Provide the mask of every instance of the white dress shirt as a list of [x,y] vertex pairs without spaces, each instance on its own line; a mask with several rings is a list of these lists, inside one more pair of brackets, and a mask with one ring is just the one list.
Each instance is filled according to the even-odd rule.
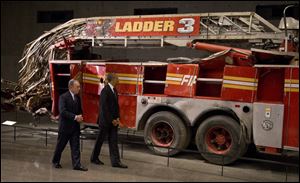
[[68,91],[70,92],[74,102],[75,100],[75,98],[73,97],[75,97],[73,93],[72,94],[71,90]]
[[[70,93],[73,99],[73,101],[75,101],[75,97],[74,99],[75,95],[69,90]],[[74,120],[76,120],[76,116],[75,114]]]
[[114,93],[115,93],[114,90],[113,84],[112,86],[109,82],[108,84],[113,92]]

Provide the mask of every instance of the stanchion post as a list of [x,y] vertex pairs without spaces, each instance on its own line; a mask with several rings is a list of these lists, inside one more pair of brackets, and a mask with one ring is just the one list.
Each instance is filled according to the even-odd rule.
[[169,167],[169,145],[168,147],[168,152],[167,163],[167,167]]
[[46,148],[47,146],[47,134],[48,130],[46,128],[46,134],[45,132],[46,137],[45,142],[46,140]]
[[81,153],[83,149],[83,141],[82,137],[80,137],[81,143],[81,147],[80,145],[81,149]]
[[121,157],[123,160],[123,141],[121,141]]
[[222,158],[222,167],[221,176],[223,176],[223,172],[224,160],[224,156],[222,155],[221,154]]
[[[14,141],[16,141],[16,126],[14,126]],[[17,110],[16,108],[15,116],[15,120],[17,123]]]
[[286,177],[285,178],[285,182],[287,182],[287,172],[288,168],[289,167],[285,166]]
[[16,126],[14,126],[14,141],[16,141]]

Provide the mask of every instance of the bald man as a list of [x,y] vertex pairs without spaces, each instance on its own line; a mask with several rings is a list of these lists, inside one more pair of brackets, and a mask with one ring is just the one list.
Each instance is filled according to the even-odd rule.
[[81,104],[80,97],[78,96],[80,89],[80,84],[77,80],[71,79],[68,84],[69,91],[61,95],[59,99],[59,129],[57,143],[56,147],[52,161],[54,168],[62,168],[60,163],[61,155],[65,147],[68,142],[70,143],[73,168],[74,170],[87,171],[88,169],[82,166],[80,162],[80,142],[79,144],[80,138],[80,125],[79,123],[83,121]]

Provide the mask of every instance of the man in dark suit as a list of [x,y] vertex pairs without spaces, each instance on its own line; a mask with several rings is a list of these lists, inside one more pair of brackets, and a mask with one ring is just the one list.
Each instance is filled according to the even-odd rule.
[[102,90],[100,96],[100,102],[98,122],[99,126],[99,133],[96,141],[95,146],[90,159],[92,163],[102,165],[104,164],[98,157],[100,153],[102,145],[104,141],[106,136],[108,136],[109,149],[111,162],[112,167],[127,168],[127,166],[122,163],[121,164],[118,146],[118,127],[120,122],[119,117],[120,119],[118,99],[118,94],[116,88],[115,88],[118,82],[118,78],[116,74],[108,73],[106,77],[107,84]]
[[80,98],[78,94],[80,90],[80,84],[77,80],[71,79],[68,84],[69,91],[61,95],[59,99],[59,110],[60,114],[59,121],[59,127],[57,143],[52,162],[55,168],[63,168],[60,164],[61,155],[66,145],[69,141],[71,149],[71,153],[73,168],[75,170],[87,171],[88,169],[82,166],[80,162],[80,125],[79,123],[83,121],[81,103]]

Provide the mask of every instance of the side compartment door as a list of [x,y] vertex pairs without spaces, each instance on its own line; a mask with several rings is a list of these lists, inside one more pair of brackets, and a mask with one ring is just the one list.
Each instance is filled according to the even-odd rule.
[[117,87],[119,98],[118,96],[120,111],[120,122],[121,122],[120,126],[123,126],[129,128],[135,128],[136,122],[137,99],[137,95],[141,94],[142,92],[143,74],[143,67],[139,65],[114,64],[107,64],[106,67],[106,72],[116,73],[119,79],[119,83]]
[[101,91],[104,87],[105,71],[105,66],[103,65],[96,65],[84,64],[83,66],[82,79],[82,102],[83,114],[83,118],[86,123],[92,123],[96,124],[97,122],[98,117],[99,113],[99,96],[101,92]]
[[283,138],[283,145],[285,149],[295,150],[299,150],[299,68],[286,68],[285,71],[284,93],[284,117]]
[[228,100],[246,102],[254,102],[255,98],[256,98],[258,82],[258,72],[256,68],[249,67],[233,66],[225,66],[222,86],[221,97],[224,100]]
[[109,73],[116,73],[119,79],[119,83],[117,87],[117,89],[119,94],[141,94],[142,89],[143,75],[143,67],[139,65],[135,65],[117,64],[106,64],[106,72]]
[[282,137],[283,121],[284,105],[282,104],[275,103],[254,102],[253,105],[253,136],[254,144],[258,146],[261,146],[277,148],[282,148]]
[[167,95],[177,96],[188,97],[192,97],[195,95],[196,81],[198,74],[198,64],[168,64],[167,71],[166,83],[164,93]]

